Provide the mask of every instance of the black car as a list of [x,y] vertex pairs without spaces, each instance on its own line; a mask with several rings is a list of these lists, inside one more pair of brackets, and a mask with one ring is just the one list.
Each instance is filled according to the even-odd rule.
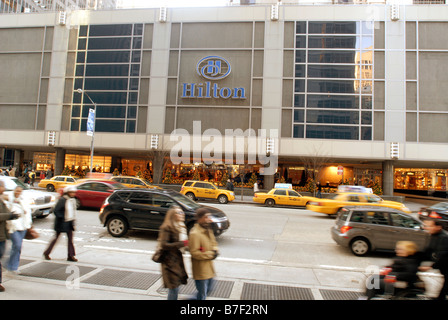
[[107,198],[101,208],[99,217],[102,224],[106,227],[111,235],[115,237],[120,237],[126,234],[128,230],[149,230],[158,231],[164,220],[167,211],[173,206],[180,206],[185,213],[185,224],[189,232],[196,220],[195,213],[198,208],[207,208],[211,214],[212,226],[215,235],[218,236],[228,229],[230,225],[228,218],[224,212],[216,208],[198,204],[178,192],[171,190],[143,189],[126,189],[124,190],[116,190]]
[[448,230],[448,202],[441,202],[428,207],[424,207],[419,210],[419,216],[421,220],[426,220],[430,219],[442,221],[443,229]]

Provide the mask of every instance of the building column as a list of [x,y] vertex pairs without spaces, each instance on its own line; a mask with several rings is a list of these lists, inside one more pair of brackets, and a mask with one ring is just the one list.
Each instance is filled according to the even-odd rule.
[[393,160],[387,160],[383,162],[383,194],[387,196],[393,196],[394,192],[394,169]]
[[55,164],[54,169],[54,175],[60,175],[64,169],[65,160],[66,150],[61,148],[56,148]]

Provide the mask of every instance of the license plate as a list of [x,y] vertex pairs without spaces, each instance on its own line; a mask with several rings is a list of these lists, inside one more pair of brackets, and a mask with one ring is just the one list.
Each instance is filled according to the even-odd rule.
[[46,215],[50,214],[50,209],[45,210],[43,211],[43,215]]

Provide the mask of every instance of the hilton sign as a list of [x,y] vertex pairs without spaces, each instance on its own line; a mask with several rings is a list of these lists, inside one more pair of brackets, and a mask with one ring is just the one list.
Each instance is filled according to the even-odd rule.
[[[213,83],[209,81],[205,81],[204,83],[182,83],[182,98],[203,98],[246,99],[245,88],[241,87],[232,88],[226,87],[219,87],[217,83]],[[196,66],[196,70],[199,75],[208,80],[221,80],[227,77],[231,71],[231,67],[228,61],[221,57],[217,56],[209,56],[200,60]]]

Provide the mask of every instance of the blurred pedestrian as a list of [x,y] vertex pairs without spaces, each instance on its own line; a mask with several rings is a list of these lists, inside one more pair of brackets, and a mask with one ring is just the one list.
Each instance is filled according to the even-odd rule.
[[[415,283],[419,280],[417,274],[420,261],[416,255],[418,247],[413,241],[398,241],[395,248],[396,256],[393,260],[392,264],[386,267],[390,269],[389,273],[387,273],[387,276],[394,276],[397,281],[407,282],[407,288],[413,288]],[[388,288],[385,279],[385,275],[380,275],[379,282],[379,286],[367,288],[366,293],[367,299],[371,299],[376,295],[380,295],[388,291],[393,294],[394,292],[394,288]],[[366,283],[372,284],[372,278]]]
[[0,180],[0,292],[6,291],[2,284],[2,267],[1,260],[5,252],[6,247],[7,231],[6,225],[7,220],[15,219],[19,216],[16,214],[11,212],[3,198],[3,193],[5,190],[4,182]]
[[19,215],[18,219],[8,221],[7,225],[9,236],[11,240],[12,244],[11,248],[9,261],[7,265],[8,271],[16,274],[18,271],[23,241],[27,232],[27,230],[31,228],[32,224],[32,219],[31,210],[22,197],[23,187],[17,186],[13,192],[8,202],[11,211],[16,213]]
[[66,233],[68,240],[68,254],[67,261],[78,261],[75,257],[75,250],[73,242],[73,233],[75,229],[76,209],[76,199],[74,198],[77,190],[75,186],[69,186],[64,189],[64,195],[60,197],[56,205],[54,210],[55,218],[54,230],[56,231],[56,235],[48,247],[43,254],[46,260],[51,260],[50,254],[59,237],[61,233]]
[[259,185],[260,181],[258,179],[254,184],[253,189],[255,194],[256,193],[260,191],[259,189]]
[[185,214],[180,207],[177,206],[169,209],[161,226],[159,231],[158,244],[163,251],[163,258],[161,264],[163,283],[165,288],[168,288],[168,300],[177,300],[180,285],[186,285],[188,278],[183,259],[183,252],[185,252],[188,246],[188,239],[186,227],[184,223],[185,219]]
[[234,191],[234,186],[231,180],[232,179],[228,179],[226,185],[226,189],[230,191]]
[[197,294],[197,300],[205,300],[210,292],[213,290],[215,271],[213,261],[218,255],[218,247],[211,225],[210,212],[205,208],[199,208],[196,213],[197,222],[190,232],[189,239],[189,246],[192,262],[192,266],[193,276],[198,293]]
[[448,293],[448,233],[444,230],[441,221],[429,219],[424,222],[425,226],[425,230],[430,233],[430,240],[428,245],[425,251],[424,251],[422,259],[433,262],[432,266],[421,266],[420,269],[422,271],[427,271],[431,269],[438,269],[443,276],[444,280],[444,283],[438,296],[436,300],[445,300]]
[[319,181],[317,184],[317,198],[322,198],[322,187]]

